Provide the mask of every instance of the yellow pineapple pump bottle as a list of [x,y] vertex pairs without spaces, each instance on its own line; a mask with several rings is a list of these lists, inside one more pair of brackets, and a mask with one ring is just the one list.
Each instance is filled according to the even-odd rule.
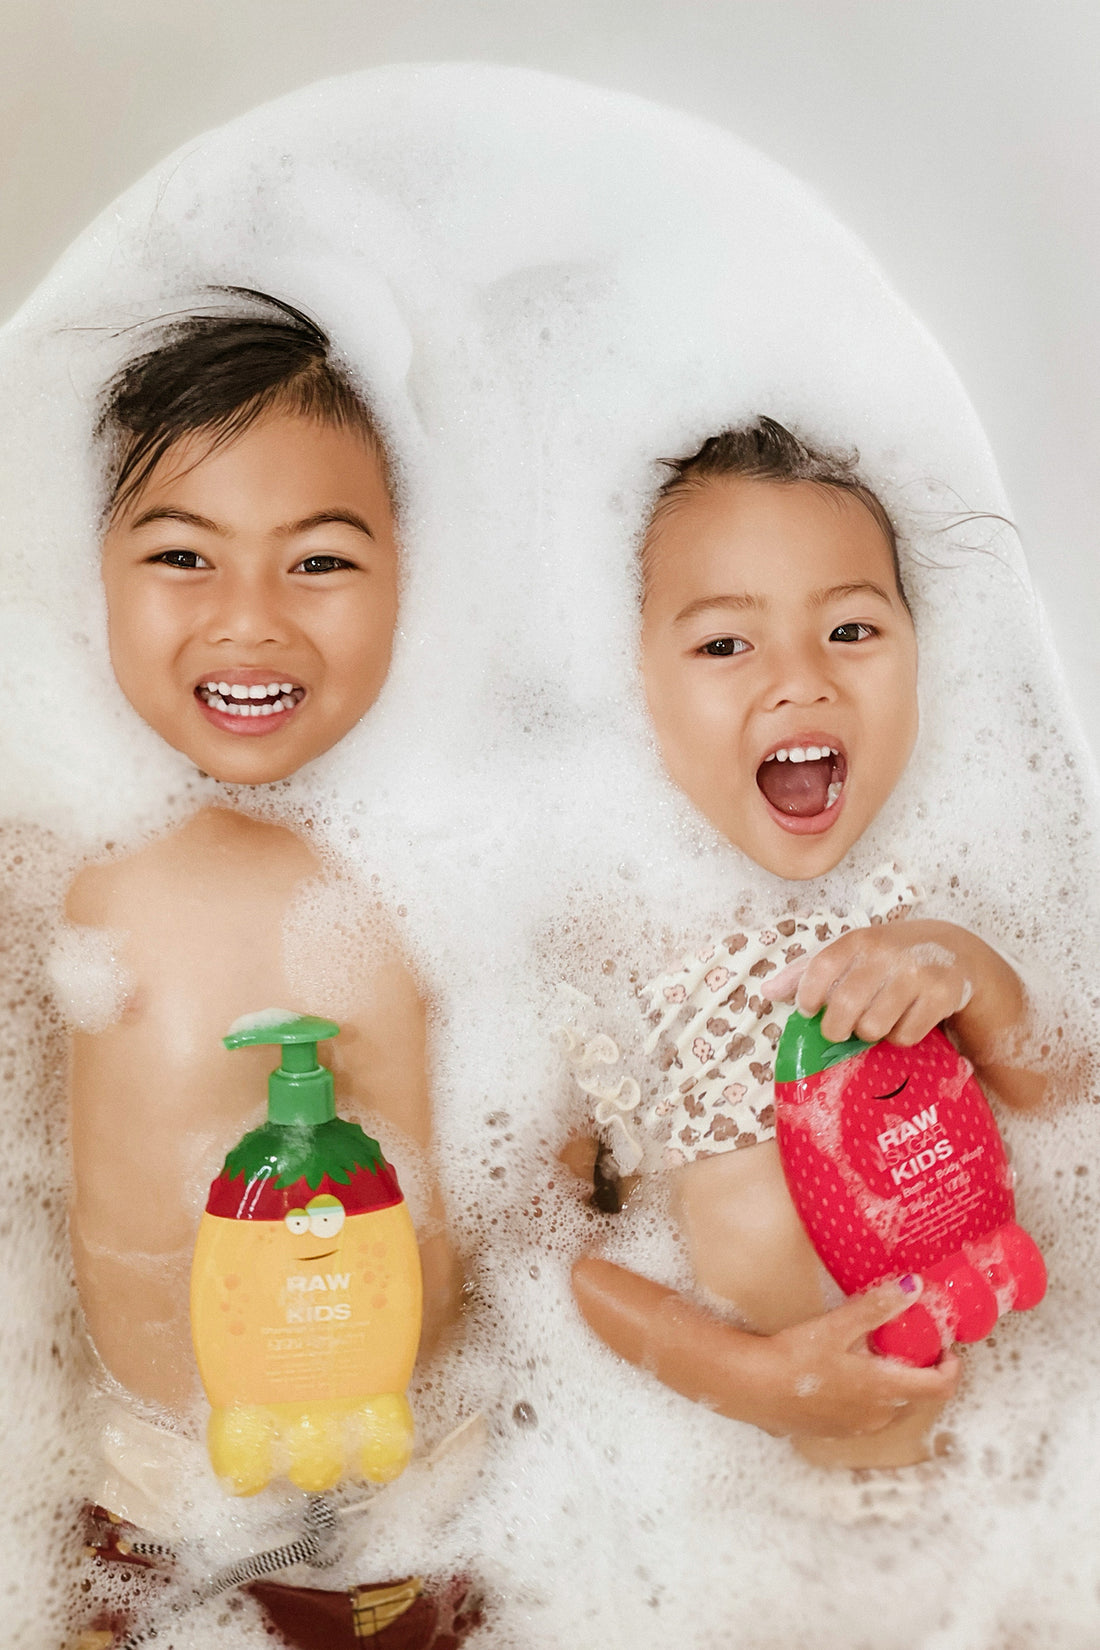
[[282,1045],[282,1063],[269,1076],[268,1121],[242,1138],[212,1185],[196,1243],[191,1280],[191,1323],[197,1362],[209,1402],[208,1448],[213,1468],[235,1495],[252,1495],[281,1473],[307,1492],[324,1492],[346,1476],[387,1483],[404,1469],[412,1449],[413,1423],[405,1392],[414,1365],[421,1327],[421,1274],[415,1232],[394,1172],[374,1140],[335,1113],[332,1073],[317,1061],[317,1043],[338,1035],[336,1023],[267,1010],[237,1022],[224,1041],[228,1049],[257,1044]]

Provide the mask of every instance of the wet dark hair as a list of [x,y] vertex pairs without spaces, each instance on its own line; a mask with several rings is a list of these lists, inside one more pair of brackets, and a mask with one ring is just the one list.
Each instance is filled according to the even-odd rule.
[[180,439],[200,431],[210,434],[212,451],[242,433],[265,412],[275,407],[325,423],[361,431],[385,460],[384,450],[369,408],[331,356],[331,342],[316,322],[288,303],[251,288],[215,288],[217,294],[238,301],[230,312],[189,313],[161,323],[152,346],[126,363],[106,385],[102,396],[95,434],[109,445],[107,516],[114,515],[138,494],[162,458]]
[[[650,524],[650,535],[677,499],[717,478],[733,476],[783,482],[809,482],[854,496],[868,509],[889,546],[897,589],[907,611],[909,604],[901,577],[897,538],[891,518],[875,493],[860,480],[857,472],[858,452],[837,456],[824,454],[806,444],[771,417],[759,416],[753,424],[710,436],[696,452],[687,458],[661,460],[672,472],[659,491]],[[642,554],[643,578],[647,575],[653,553],[648,535]]]

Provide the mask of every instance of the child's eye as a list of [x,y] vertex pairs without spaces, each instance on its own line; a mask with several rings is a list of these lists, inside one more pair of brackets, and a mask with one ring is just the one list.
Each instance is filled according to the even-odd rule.
[[292,572],[310,574],[322,574],[356,567],[354,562],[331,554],[319,554],[306,557],[293,568]]
[[175,568],[187,570],[202,570],[209,569],[210,565],[201,555],[193,551],[180,549],[164,550],[149,558],[150,563],[165,565]]
[[750,650],[750,644],[740,638],[734,637],[720,637],[707,642],[696,650],[700,655],[711,657],[731,657]]
[[873,626],[860,622],[850,622],[836,627],[830,634],[830,641],[849,643],[858,642],[874,636],[878,633]]

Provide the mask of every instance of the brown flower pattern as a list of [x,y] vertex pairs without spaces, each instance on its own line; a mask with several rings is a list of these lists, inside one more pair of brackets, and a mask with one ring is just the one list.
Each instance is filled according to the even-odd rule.
[[643,1010],[651,1029],[646,1048],[659,1070],[677,1082],[639,1112],[643,1128],[665,1148],[665,1159],[678,1164],[774,1138],[774,1053],[790,1007],[767,998],[760,983],[802,956],[810,955],[847,931],[905,917],[921,899],[920,890],[899,865],[893,862],[879,867],[860,887],[851,911],[790,911],[765,928],[742,928],[684,958],[676,967],[647,984],[640,993]]

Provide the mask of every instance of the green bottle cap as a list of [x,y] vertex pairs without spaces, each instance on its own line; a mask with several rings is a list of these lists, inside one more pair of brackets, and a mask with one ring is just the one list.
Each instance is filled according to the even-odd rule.
[[268,1122],[289,1126],[314,1126],[328,1122],[336,1116],[332,1073],[317,1060],[317,1043],[337,1036],[340,1028],[333,1022],[315,1017],[294,1015],[280,1010],[270,1010],[242,1017],[222,1040],[229,1050],[252,1045],[276,1045],[282,1048],[281,1064],[270,1073],[268,1081]]
[[855,1038],[835,1043],[827,1040],[820,1029],[823,1009],[810,1019],[795,1010],[790,1014],[777,1048],[775,1071],[776,1083],[795,1081],[832,1067],[875,1045]]

